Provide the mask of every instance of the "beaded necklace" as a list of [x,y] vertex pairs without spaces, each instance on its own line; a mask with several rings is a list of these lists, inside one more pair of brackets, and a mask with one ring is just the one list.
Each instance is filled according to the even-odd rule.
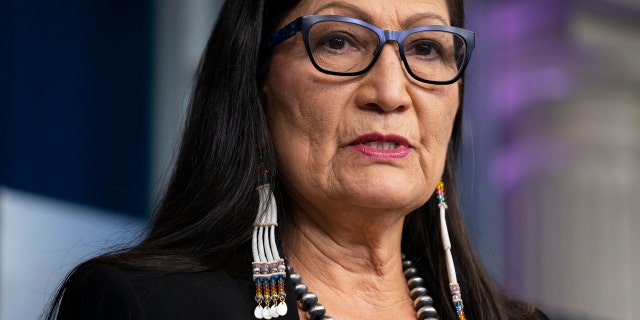
[[[411,261],[410,262],[403,253],[402,258],[403,262],[402,265],[405,278],[410,291],[410,295],[416,312],[417,319],[422,320],[437,320],[437,312],[433,305],[433,299],[428,295],[428,291],[424,286],[424,280],[418,276],[418,270],[413,265]],[[295,289],[296,298],[299,308],[307,313],[309,320],[335,320],[331,317],[326,315],[326,309],[323,305],[319,304],[317,295],[308,291],[308,287],[303,283],[300,275],[294,272],[293,266],[286,266]]]

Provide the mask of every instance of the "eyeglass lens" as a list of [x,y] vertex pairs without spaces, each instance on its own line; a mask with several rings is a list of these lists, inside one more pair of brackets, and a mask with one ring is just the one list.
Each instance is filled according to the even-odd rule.
[[[349,74],[363,71],[374,61],[380,40],[377,34],[367,27],[352,23],[337,21],[324,21],[314,24],[309,30],[309,49],[313,59],[318,66],[326,71]],[[435,81],[449,81],[456,77],[464,60],[466,51],[464,39],[459,35],[444,31],[434,31],[430,30],[416,32],[407,36],[401,45],[408,68],[415,76],[424,80]]]

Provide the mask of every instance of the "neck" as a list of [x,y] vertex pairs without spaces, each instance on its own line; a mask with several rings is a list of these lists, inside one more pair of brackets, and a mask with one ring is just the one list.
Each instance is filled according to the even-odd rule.
[[[332,316],[341,319],[357,319],[368,318],[385,319],[385,314],[390,319],[415,319],[415,313],[403,273],[400,247],[404,215],[400,214],[375,214],[367,216],[362,213],[354,216],[366,218],[353,218],[346,214],[339,224],[329,224],[320,219],[310,217],[322,217],[322,215],[308,215],[298,210],[296,227],[285,249],[289,262],[304,279],[310,290],[317,294],[322,304],[326,306]],[[335,217],[325,221],[336,221]]]

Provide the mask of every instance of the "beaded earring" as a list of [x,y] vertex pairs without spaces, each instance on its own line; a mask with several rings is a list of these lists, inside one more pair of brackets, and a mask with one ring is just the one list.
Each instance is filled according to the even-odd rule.
[[252,237],[253,273],[253,278],[256,288],[255,302],[257,302],[257,306],[254,311],[255,318],[260,319],[271,319],[286,315],[288,310],[287,306],[285,302],[286,296],[284,285],[286,273],[285,272],[286,268],[284,260],[280,256],[276,245],[275,228],[277,225],[277,210],[275,198],[268,182],[266,182],[266,175],[267,171],[260,166],[259,172],[264,183],[256,188],[259,194],[259,206],[254,225]]
[[456,309],[459,320],[466,320],[466,316],[465,316],[460,287],[457,281],[456,273],[451,251],[451,246],[446,220],[446,212],[447,206],[445,199],[444,183],[440,181],[437,186],[436,190],[438,206],[440,210],[440,215],[442,239],[446,257],[447,269],[450,285],[450,289],[452,297],[452,301]]

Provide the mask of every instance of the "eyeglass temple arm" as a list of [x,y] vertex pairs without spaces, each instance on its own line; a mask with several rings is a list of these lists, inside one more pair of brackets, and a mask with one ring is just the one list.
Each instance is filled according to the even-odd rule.
[[299,18],[285,26],[277,31],[268,38],[266,39],[265,44],[266,48],[270,48],[276,45],[292,36],[300,30],[301,23],[301,19]]

